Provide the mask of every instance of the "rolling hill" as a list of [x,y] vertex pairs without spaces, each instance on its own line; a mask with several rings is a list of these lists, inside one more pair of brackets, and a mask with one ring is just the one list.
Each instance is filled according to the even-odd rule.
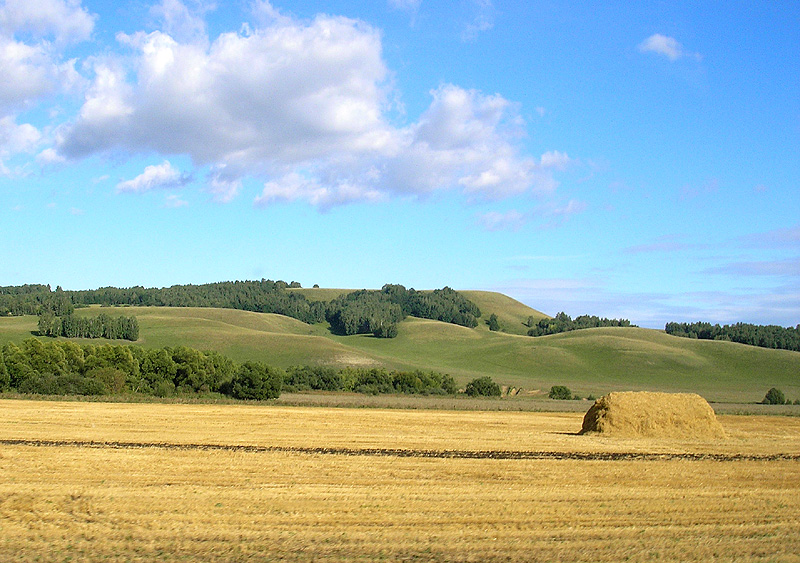
[[[77,315],[94,315],[103,312],[137,316],[140,327],[139,346],[154,347],[182,345],[219,351],[238,361],[253,359],[284,367],[300,364],[382,366],[391,369],[427,369],[451,373],[459,383],[487,374],[500,383],[529,391],[546,390],[553,385],[566,385],[583,396],[625,389],[697,392],[712,401],[757,402],[771,386],[780,387],[790,399],[800,398],[800,352],[757,348],[728,342],[692,340],[670,336],[661,331],[637,328],[596,328],[536,338],[524,336],[524,322],[530,315],[540,319],[545,315],[501,294],[472,291],[464,293],[482,309],[484,319],[494,312],[507,332],[490,332],[483,322],[475,329],[410,317],[401,323],[396,339],[379,339],[368,335],[338,336],[330,333],[326,324],[310,325],[280,315],[211,308],[168,308],[126,307],[118,309],[95,307],[76,310]],[[0,319],[0,343],[28,339],[37,329],[37,317],[9,317]],[[338,290],[302,289],[309,299],[330,299]]]

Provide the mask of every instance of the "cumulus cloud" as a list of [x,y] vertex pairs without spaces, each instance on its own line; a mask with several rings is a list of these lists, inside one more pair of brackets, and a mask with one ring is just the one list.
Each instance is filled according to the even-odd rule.
[[209,11],[215,9],[216,5],[195,0],[193,10],[179,0],[163,0],[152,7],[149,12],[161,22],[163,31],[177,39],[191,42],[197,40],[204,41],[207,37],[205,20],[203,16]]
[[184,175],[177,169],[172,166],[170,162],[165,160],[162,164],[147,166],[142,174],[130,180],[119,182],[116,187],[118,193],[128,192],[131,193],[140,193],[150,191],[156,189],[163,189],[179,187],[185,185],[189,180],[188,176]]
[[45,45],[39,44],[30,45],[0,34],[0,75],[3,79],[0,83],[0,112],[8,112],[23,108],[39,97],[58,90],[67,91],[82,80],[74,68],[75,60],[62,62],[57,59],[57,55]]
[[18,32],[27,32],[37,37],[53,37],[58,43],[70,43],[89,39],[94,27],[95,17],[82,7],[80,0],[5,0],[0,9],[0,30],[9,35],[13,35]]
[[298,173],[290,173],[280,178],[266,183],[260,196],[255,199],[254,204],[261,207],[277,202],[289,202],[297,200],[304,200],[324,210],[335,206],[358,201],[374,201],[381,198],[381,194],[375,190],[362,186],[347,183],[343,183],[332,186],[320,184],[316,179],[305,177]]
[[389,114],[395,94],[382,54],[381,32],[358,20],[325,15],[302,21],[283,14],[263,0],[251,5],[258,27],[222,34],[212,40],[198,41],[196,35],[207,32],[195,19],[209,5],[198,3],[194,12],[176,0],[163,0],[156,8],[165,30],[117,35],[118,42],[131,50],[131,57],[101,56],[90,61],[92,80],[77,118],[57,130],[55,147],[59,156],[72,160],[104,152],[153,153],[189,156],[194,165],[211,169],[205,188],[217,202],[229,202],[240,192],[245,176],[265,181],[255,205],[300,200],[322,208],[358,201],[374,201],[394,195],[424,196],[442,190],[459,190],[471,198],[498,199],[527,192],[549,194],[558,186],[553,174],[575,162],[563,152],[550,151],[538,159],[523,153],[518,142],[525,130],[517,105],[500,96],[445,83],[431,92],[431,104],[418,120],[403,127],[395,125]]
[[260,29],[249,35],[224,33],[208,46],[195,43],[180,43],[164,32],[119,34],[119,41],[135,50],[135,82],[126,81],[126,68],[103,61],[96,63],[94,84],[76,122],[64,130],[58,149],[68,157],[78,157],[119,147],[132,151],[154,150],[167,154],[188,154],[199,164],[223,163],[249,171],[267,169],[277,164],[308,161],[339,153],[383,150],[392,139],[381,112],[384,95],[381,85],[386,75],[378,32],[355,21],[322,15],[308,25],[294,24]]
[[656,33],[650,36],[638,45],[638,50],[643,53],[654,53],[666,57],[672,61],[685,57],[690,57],[699,60],[702,58],[700,54],[696,53],[687,52],[680,43],[675,38]]
[[434,101],[418,122],[404,131],[405,142],[399,154],[388,162],[387,168],[390,185],[398,191],[424,194],[439,189],[460,186],[467,193],[493,198],[505,197],[523,192],[532,187],[536,181],[537,164],[533,158],[521,155],[512,141],[519,122],[514,105],[499,95],[486,95],[474,90],[466,90],[453,85],[444,85],[431,93]]
[[29,153],[34,151],[41,141],[42,136],[39,130],[33,126],[27,123],[17,124],[14,118],[10,116],[0,118],[0,174],[5,175],[11,175],[12,171],[5,165],[5,161],[21,153]]

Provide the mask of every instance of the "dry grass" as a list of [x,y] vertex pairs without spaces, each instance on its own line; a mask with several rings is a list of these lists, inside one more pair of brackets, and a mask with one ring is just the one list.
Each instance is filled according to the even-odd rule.
[[194,405],[145,405],[0,401],[0,509],[0,561],[151,561],[378,560],[523,561],[716,560],[797,561],[800,550],[800,462],[795,459],[722,461],[677,459],[623,461],[448,459],[263,451],[8,445],[8,440],[68,440],[187,444],[242,444],[263,446],[545,451],[584,452],[710,453],[759,455],[800,454],[800,420],[794,418],[720,416],[728,437],[722,441],[631,439],[579,436],[582,414],[421,411]]
[[669,437],[724,438],[724,431],[717,420],[713,408],[698,394],[679,393],[629,392],[614,392],[599,398],[584,416],[581,434],[596,432],[606,434],[636,436]]

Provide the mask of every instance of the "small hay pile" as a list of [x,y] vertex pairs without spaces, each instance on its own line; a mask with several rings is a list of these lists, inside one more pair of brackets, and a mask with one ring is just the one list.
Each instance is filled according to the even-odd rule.
[[706,400],[697,394],[638,392],[613,392],[598,399],[584,417],[581,434],[596,433],[627,437],[657,437],[715,439],[725,437],[724,431],[717,420],[713,410]]

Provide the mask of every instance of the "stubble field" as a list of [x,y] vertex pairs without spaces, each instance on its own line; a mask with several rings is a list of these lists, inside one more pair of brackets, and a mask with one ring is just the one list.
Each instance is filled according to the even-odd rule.
[[800,418],[721,415],[727,439],[714,442],[579,436],[581,413],[474,412],[220,405],[118,404],[0,400],[0,561],[263,561],[267,560],[612,561],[800,561]]

